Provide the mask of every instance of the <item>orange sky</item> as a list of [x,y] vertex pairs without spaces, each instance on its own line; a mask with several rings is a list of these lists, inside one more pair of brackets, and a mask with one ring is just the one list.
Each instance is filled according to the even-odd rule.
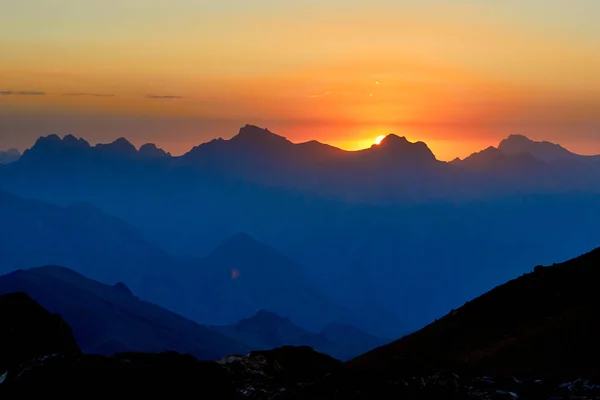
[[[103,142],[125,135],[136,144],[152,141],[177,154],[213,137],[232,137],[244,123],[260,124],[295,141],[315,139],[348,149],[368,147],[378,135],[392,132],[427,142],[441,160],[462,156],[492,144],[511,133],[523,133],[535,139],[554,140],[582,153],[600,153],[600,26],[593,15],[600,15],[600,2],[586,1],[530,0],[526,3],[509,0],[503,2],[424,0],[317,1],[225,0],[211,4],[198,0],[111,0],[100,2],[89,0],[23,0],[0,5],[3,22],[0,26],[0,91],[13,94],[0,94],[0,148],[30,146],[37,137],[51,133],[72,134]],[[45,94],[14,94],[21,91]]]

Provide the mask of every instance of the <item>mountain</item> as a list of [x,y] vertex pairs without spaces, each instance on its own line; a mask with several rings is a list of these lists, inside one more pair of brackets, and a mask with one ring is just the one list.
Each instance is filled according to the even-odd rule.
[[591,161],[596,161],[600,162],[600,156],[582,156],[569,151],[560,145],[546,141],[534,141],[522,135],[510,135],[509,137],[501,141],[498,148],[502,153],[514,156],[524,154],[530,154],[539,160],[547,162],[576,161],[586,160]]
[[[312,142],[297,145],[263,128],[243,127],[241,139],[217,140],[191,157],[126,158],[116,161],[98,156],[85,156],[85,144],[58,142],[83,156],[36,162],[19,162],[0,167],[0,188],[18,196],[58,204],[68,209],[74,203],[90,203],[125,222],[147,242],[173,256],[159,263],[149,256],[124,268],[117,268],[108,276],[95,275],[85,264],[97,262],[86,254],[73,260],[62,257],[32,259],[21,267],[53,264],[68,266],[105,283],[125,282],[137,295],[200,322],[230,324],[256,313],[260,308],[272,309],[269,304],[247,308],[245,313],[226,319],[197,319],[211,310],[196,310],[194,304],[202,295],[187,295],[197,289],[190,283],[171,282],[177,293],[152,292],[121,272],[130,270],[163,271],[166,264],[174,270],[202,270],[201,260],[236,232],[244,232],[277,249],[302,267],[305,275],[322,294],[345,309],[360,310],[368,304],[400,317],[402,324],[388,324],[382,321],[340,321],[385,338],[416,330],[453,308],[524,271],[524,266],[571,258],[598,243],[600,171],[587,164],[537,162],[534,169],[517,156],[494,168],[464,167],[433,160],[426,147],[391,136],[378,146],[353,153]],[[113,263],[125,265],[124,255],[132,258],[149,253],[126,245]],[[46,233],[56,242],[63,236],[62,218],[55,220],[57,234]],[[95,256],[106,260],[111,246],[107,246]],[[394,156],[384,156],[389,144],[394,144]],[[400,160],[415,152],[415,160],[403,164]],[[113,262],[91,264],[109,270]],[[29,251],[41,241],[26,243]],[[73,220],[73,229],[80,227],[81,221]],[[78,236],[73,234],[73,243],[80,243]],[[276,148],[271,153],[260,148]],[[149,279],[160,283],[160,276]],[[97,249],[98,242],[87,245]],[[28,260],[15,258],[14,263]]]
[[32,359],[56,353],[78,354],[80,351],[76,343],[69,325],[58,315],[49,312],[23,292],[17,292],[0,296],[0,312],[2,316],[2,327],[0,331],[0,371],[4,372]]
[[138,299],[121,283],[113,286],[100,283],[66,268],[49,266],[17,271],[0,276],[0,294],[8,294],[16,291],[25,293],[50,312],[60,315],[71,326],[75,338],[81,350],[86,353],[108,355],[121,352],[154,352],[175,351],[186,354],[191,354],[200,359],[215,360],[229,354],[248,352],[250,348],[229,338],[151,303]]
[[211,326],[211,328],[238,341],[246,344],[254,350],[267,350],[287,345],[298,346],[309,346],[322,353],[328,354],[340,360],[348,360],[365,352],[385,344],[391,341],[376,337],[352,326],[334,323],[326,326],[322,331],[318,332],[309,331],[296,325],[288,317],[282,317],[275,313],[264,310],[261,310],[254,315],[231,325],[219,326]]
[[106,214],[90,204],[77,204],[66,207],[57,206],[32,200],[21,199],[5,193],[0,192],[0,220],[4,221],[0,234],[0,273],[6,273],[16,269],[44,265],[62,265],[74,269],[93,279],[108,283],[125,282],[137,293],[154,297],[157,291],[152,288],[162,282],[172,282],[166,275],[168,268],[177,264],[168,254],[147,241],[124,221]]
[[67,324],[58,317],[51,314],[23,293],[0,296],[0,308],[6,318],[0,329],[2,362],[4,372],[0,377],[0,394],[3,398],[30,397],[43,395],[66,398],[80,398],[83,392],[89,392],[96,396],[108,397],[117,393],[128,396],[146,396],[167,393],[175,397],[186,397],[192,391],[204,398],[241,399],[315,400],[337,398],[390,400],[399,398],[416,400],[433,398],[486,400],[495,399],[599,398],[598,380],[577,379],[569,381],[567,375],[552,379],[539,379],[510,375],[484,376],[462,371],[458,373],[441,369],[434,373],[411,366],[404,360],[397,360],[404,367],[390,371],[377,369],[357,371],[328,356],[315,352],[309,347],[286,346],[267,351],[254,351],[245,355],[230,355],[216,362],[200,362],[190,355],[184,355],[173,352],[155,353],[122,353],[109,357],[81,354],[74,341]]
[[[82,353],[75,342],[69,326],[60,316],[52,314],[25,293],[17,292],[0,296],[0,310],[4,320],[0,327],[0,398],[28,398],[46,396],[65,398],[81,398],[84,393],[94,397],[110,397],[117,393],[129,397],[156,395],[163,392],[177,398],[187,398],[191,392],[199,394],[200,398],[229,400],[273,397],[315,381],[339,368],[341,362],[307,347],[286,346],[268,351],[255,351],[245,355],[230,355],[216,362],[208,361],[199,361],[191,355],[171,351],[158,353],[120,353],[109,357]],[[93,309],[86,310],[82,308],[83,313],[90,312],[89,319],[93,318]]]
[[237,235],[226,240],[205,258],[174,257],[148,241],[125,221],[108,215],[88,204],[77,204],[65,207],[19,198],[0,192],[0,220],[4,221],[0,234],[0,274],[43,265],[60,265],[74,270],[91,279],[113,285],[121,281],[138,296],[200,323],[230,324],[254,314],[261,309],[271,309],[291,318],[303,327],[318,329],[332,322],[349,323],[377,333],[381,327],[391,328],[398,325],[397,317],[391,315],[374,322],[369,311],[340,306],[321,291],[306,275],[303,268],[274,249],[257,241],[248,235]]
[[9,164],[18,160],[21,156],[21,154],[19,150],[15,149],[9,149],[5,151],[0,150],[0,164]]
[[222,325],[232,323],[266,309],[287,317],[300,326],[313,330],[317,330],[332,322],[360,323],[362,317],[337,304],[319,290],[306,275],[302,267],[286,257],[270,246],[259,242],[249,235],[241,233],[228,238],[209,255],[199,261],[202,268],[194,269],[187,279],[196,288],[194,292],[195,300],[188,303],[194,305],[195,320],[209,321],[213,324]]
[[481,172],[489,172],[494,170],[509,169],[517,173],[529,172],[546,164],[531,154],[527,152],[511,154],[504,152],[498,148],[491,146],[483,150],[473,154],[463,160],[455,160],[451,162],[454,165],[465,167]]
[[584,255],[566,262],[547,267],[537,266],[535,270],[496,288],[464,305],[422,329],[395,342],[372,351],[349,362],[349,367],[368,370],[397,368],[410,361],[432,368],[466,368],[492,374],[511,374],[526,377],[551,377],[565,379],[581,377],[600,378],[600,371],[597,360],[600,355],[600,345],[597,338],[600,333],[600,295],[596,289],[596,283],[600,277],[600,248]]
[[334,348],[334,343],[329,341],[326,337],[302,328],[295,324],[288,317],[282,317],[275,313],[264,310],[260,310],[254,315],[248,318],[243,319],[235,324],[222,326],[210,326],[211,329],[228,336],[238,341],[245,343],[254,350],[268,350],[286,345],[301,346],[309,346],[321,352],[327,353],[335,357],[336,356],[328,351]]
[[103,162],[135,159],[139,160],[144,159],[158,159],[169,158],[170,154],[152,144],[146,144],[141,146],[139,150],[125,138],[119,138],[112,143],[92,145],[82,138],[77,138],[72,135],[66,135],[62,139],[57,135],[53,134],[48,136],[39,138],[31,149],[26,150],[23,154],[21,160],[24,165],[29,165],[42,162],[51,164],[55,163],[64,164],[70,162],[77,161],[86,164],[97,162]]

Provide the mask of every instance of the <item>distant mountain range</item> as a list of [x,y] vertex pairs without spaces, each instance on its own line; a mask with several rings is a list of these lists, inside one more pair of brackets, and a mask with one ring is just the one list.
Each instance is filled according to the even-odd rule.
[[49,266],[24,270],[19,270],[0,277],[0,294],[24,292],[52,313],[58,314],[71,326],[75,339],[84,353],[110,355],[120,352],[152,352],[175,351],[185,354],[191,354],[202,360],[217,360],[229,354],[243,354],[250,351],[250,347],[177,315],[158,306],[138,299],[123,284],[111,285],[102,284],[66,268]]
[[43,265],[59,265],[69,267],[90,278],[109,284],[123,282],[137,295],[201,323],[228,324],[252,315],[261,309],[268,309],[290,318],[302,326],[311,329],[320,329],[333,322],[354,324],[372,332],[400,329],[401,323],[392,315],[377,318],[372,310],[350,309],[339,305],[324,294],[305,274],[301,266],[288,259],[271,247],[261,243],[246,234],[238,234],[227,239],[205,258],[173,257],[147,241],[134,229],[122,220],[107,215],[92,206],[81,204],[64,207],[19,198],[0,192],[0,218],[4,223],[0,233],[0,274]]
[[262,309],[254,315],[231,325],[200,325],[137,297],[123,284],[108,285],[90,279],[72,270],[63,267],[47,266],[16,271],[0,276],[0,295],[21,292],[25,293],[49,311],[62,317],[70,325],[79,348],[87,354],[111,355],[126,352],[153,352],[176,351],[183,354],[190,354],[201,360],[217,360],[230,354],[245,354],[252,350],[268,350],[287,345],[307,346],[340,359],[347,360],[391,341],[376,337],[351,326],[331,323],[318,333],[307,330],[293,323],[289,318]]
[[[566,150],[517,136],[508,137],[498,148],[490,148],[468,158],[447,163],[437,160],[426,144],[391,135],[367,150],[348,152],[314,141],[296,144],[265,129],[247,125],[230,140],[216,139],[176,158],[150,144],[137,149],[123,138],[111,144],[94,146],[76,137],[43,137],[16,162],[0,166],[0,189],[26,200],[27,206],[0,196],[6,206],[0,210],[4,222],[0,256],[9,270],[51,264],[67,266],[105,283],[125,282],[137,295],[202,323],[230,324],[264,309],[286,316],[300,326],[319,331],[337,315],[338,323],[349,324],[380,337],[391,337],[422,327],[425,323],[523,271],[525,265],[564,260],[588,250],[600,241],[597,226],[600,222],[600,168],[593,157],[564,155]],[[241,232],[277,251],[287,262],[262,268],[256,261],[265,250],[216,251]],[[274,284],[264,296],[260,289],[274,278],[248,279],[248,273],[297,277],[294,265],[301,267],[303,279],[283,279],[285,290]],[[212,279],[222,293],[234,293],[212,308],[203,305],[215,303],[214,287],[198,290]],[[274,303],[269,296],[278,290],[290,294],[287,301]],[[293,295],[308,299],[300,309],[291,308]],[[36,201],[60,205],[54,211]],[[117,217],[105,219],[101,213]]]
[[341,360],[348,360],[365,352],[388,343],[389,339],[378,338],[352,326],[340,324],[331,324],[327,326],[320,332],[311,332],[296,325],[289,319],[265,310],[261,310],[253,316],[240,321],[236,324],[224,326],[211,326],[211,328],[235,340],[245,344],[255,350],[267,350],[286,345],[303,346],[309,346],[318,351],[332,356]]
[[[82,302],[81,314],[64,318],[47,309],[23,292],[0,295],[0,311],[4,317],[0,329],[0,359],[0,395],[46,394],[81,395],[81,387],[96,388],[95,394],[126,393],[150,394],[155,389],[183,396],[192,389],[207,390],[213,396],[226,399],[324,400],[333,398],[350,399],[522,399],[572,398],[593,399],[600,397],[600,370],[598,366],[600,322],[599,294],[595,287],[599,277],[600,248],[571,260],[550,266],[536,266],[534,270],[493,289],[416,332],[343,363],[305,346],[284,346],[271,350],[229,355],[216,362],[199,362],[193,357],[172,352],[158,353],[122,353],[108,358],[83,354],[76,342],[79,328],[70,326],[69,319],[92,321],[95,308],[85,309],[88,302]],[[229,327],[212,327],[226,335],[242,336],[259,346],[268,342],[275,345],[283,336],[321,341],[325,335],[336,335],[340,327],[331,327],[318,334],[309,335],[286,319],[262,310],[254,316]],[[62,269],[51,268],[53,276],[70,285],[43,292],[50,298],[61,298],[64,289],[71,294],[72,284],[106,300],[119,311],[124,298],[132,295],[123,287],[114,288],[89,282],[85,283]],[[39,280],[30,275],[26,281],[34,288],[40,289]],[[134,317],[141,308],[136,308],[130,317]],[[345,330],[346,339],[354,335]],[[49,271],[39,268],[36,273]]]

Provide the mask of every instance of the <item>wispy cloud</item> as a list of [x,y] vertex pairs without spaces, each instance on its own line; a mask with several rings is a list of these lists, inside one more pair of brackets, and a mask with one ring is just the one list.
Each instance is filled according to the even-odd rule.
[[333,93],[331,92],[325,92],[327,93],[319,94],[313,94],[307,96],[310,98],[319,98],[327,96]]
[[114,97],[117,95],[113,94],[109,94],[91,93],[65,93],[64,96],[82,96],[101,97]]
[[151,99],[179,99],[183,98],[183,96],[179,96],[161,95],[147,95],[144,97]]
[[0,91],[0,95],[44,95],[47,93],[40,91],[15,91],[3,90],[5,91]]

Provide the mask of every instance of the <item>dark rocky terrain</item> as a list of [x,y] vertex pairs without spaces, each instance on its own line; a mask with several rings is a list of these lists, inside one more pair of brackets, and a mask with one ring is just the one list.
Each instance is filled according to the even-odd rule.
[[216,362],[202,362],[189,355],[174,353],[123,353],[110,357],[84,355],[75,344],[72,332],[61,318],[48,312],[22,292],[0,296],[0,309],[5,321],[0,329],[0,353],[1,357],[0,394],[4,398],[22,398],[40,393],[71,398],[92,392],[97,395],[144,395],[164,393],[172,398],[245,399],[319,400],[330,399],[600,399],[599,337],[600,331],[600,296],[595,289],[600,273],[600,248],[568,262],[548,267],[537,266],[533,271],[494,289],[417,332],[344,363],[306,347],[285,346],[270,350],[228,356]]

